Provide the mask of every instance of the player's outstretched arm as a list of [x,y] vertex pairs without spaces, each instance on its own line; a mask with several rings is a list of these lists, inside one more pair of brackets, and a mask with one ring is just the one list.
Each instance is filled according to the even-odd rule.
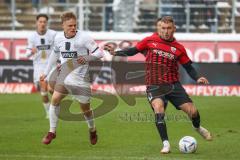
[[54,51],[52,51],[52,53],[50,55],[47,66],[44,71],[44,75],[43,73],[40,78],[42,79],[40,80],[44,80],[47,76],[51,70],[54,66],[58,66],[59,64],[58,63],[59,57],[59,53]]
[[125,48],[125,49],[118,51],[114,51],[114,48],[112,46],[106,45],[104,46],[104,50],[107,50],[111,55],[116,56],[132,56],[138,54],[136,53],[140,53],[139,52],[136,47]]
[[192,62],[191,61],[187,63],[182,65],[192,79],[196,81],[197,83],[202,84],[209,84],[208,80],[204,77],[200,77],[197,72],[195,68],[192,66]]
[[[77,60],[78,64],[83,65],[87,63],[88,62],[92,61],[96,61],[100,60],[103,56],[104,54],[102,50],[103,49],[100,49],[97,45],[97,48],[96,46],[94,50],[93,48],[92,54],[84,56],[79,56]],[[91,48],[92,47],[87,48],[90,50]]]

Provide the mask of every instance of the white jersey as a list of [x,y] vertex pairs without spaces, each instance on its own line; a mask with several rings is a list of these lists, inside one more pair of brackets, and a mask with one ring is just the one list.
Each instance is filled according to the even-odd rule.
[[28,55],[32,55],[32,48],[36,48],[37,50],[37,52],[33,54],[32,58],[33,62],[34,72],[33,76],[34,80],[34,83],[38,83],[42,74],[44,74],[44,71],[47,66],[49,57],[52,51],[53,47],[54,39],[55,37],[57,32],[52,30],[48,29],[44,35],[40,35],[39,33],[35,31],[32,35],[29,36],[28,41],[27,51]]
[[[97,44],[87,33],[78,31],[74,37],[70,38],[66,38],[63,32],[57,34],[54,40],[53,52],[50,57],[47,67],[44,74],[52,77],[49,73],[51,69],[56,63],[59,58],[61,62],[61,68],[59,72],[56,77],[56,85],[64,85],[65,87],[71,95],[80,102],[85,104],[90,102],[91,92],[89,80],[89,75],[88,71],[89,63],[83,64],[78,64],[77,60],[82,56],[87,62],[90,60],[95,60],[99,59],[103,57],[103,51],[99,48]],[[51,82],[51,77],[50,80]]]
[[44,35],[40,35],[38,32],[34,32],[28,39],[28,44],[27,49],[30,53],[31,55],[32,48],[36,48],[37,50],[37,51],[33,56],[33,63],[34,65],[43,64],[47,64],[48,59],[52,51],[52,47],[54,42],[54,39],[56,35],[56,31],[48,29]]
[[[86,78],[88,75],[88,63],[84,64],[86,65],[81,65],[77,64],[77,59],[81,56],[92,56],[98,58],[102,58],[103,54],[102,50],[98,47],[98,45],[86,32],[78,31],[74,37],[70,38],[66,38],[64,32],[58,33],[55,38],[54,41],[54,46],[53,50],[55,55],[54,60],[60,59],[61,65],[71,71],[71,76],[80,78]],[[47,69],[46,74],[48,74],[50,70],[52,64],[50,64]]]

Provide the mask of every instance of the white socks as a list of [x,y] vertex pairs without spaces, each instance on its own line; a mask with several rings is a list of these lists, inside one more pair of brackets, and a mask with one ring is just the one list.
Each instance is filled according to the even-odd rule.
[[49,131],[53,133],[57,132],[56,131],[57,124],[58,120],[58,116],[60,112],[60,106],[54,106],[51,104],[49,108],[49,115],[50,129]]
[[[55,133],[56,131],[57,124],[58,120],[58,118],[60,111],[60,106],[54,106],[51,104],[49,108],[49,116],[50,128],[49,132]],[[90,112],[92,112],[91,116],[88,117],[84,115],[84,117],[86,121],[87,125],[88,123],[88,127],[90,130],[94,130],[95,129],[94,116],[92,111]]]
[[44,108],[47,116],[49,115],[49,109],[50,103],[48,101],[47,103],[43,103]]
[[88,125],[88,127],[90,130],[95,128],[94,117],[92,110],[91,113],[92,113],[91,116],[88,117],[84,115],[84,117],[86,121],[86,122]]

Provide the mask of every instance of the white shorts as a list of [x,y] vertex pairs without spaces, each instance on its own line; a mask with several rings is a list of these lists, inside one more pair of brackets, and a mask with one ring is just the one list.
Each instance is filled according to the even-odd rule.
[[67,90],[68,90],[69,94],[73,96],[73,98],[77,100],[81,103],[86,104],[86,103],[90,103],[91,94],[91,90],[90,83],[85,80],[83,79],[85,78],[77,77],[76,79],[76,76],[71,76],[74,74],[69,74],[64,81],[64,85]]
[[79,76],[79,75],[72,72],[68,74],[67,75],[60,71],[58,75],[57,76],[56,85],[63,85],[68,91],[71,96],[75,99],[81,103],[85,104],[90,103],[91,95],[91,86],[89,82],[89,78],[87,76],[86,78]]
[[40,76],[45,73],[44,72],[44,71],[47,66],[47,64],[34,64],[34,68],[32,69],[34,69],[33,78],[35,84],[38,84],[40,80]]
[[53,67],[47,76],[46,79],[49,83],[49,81],[52,82],[56,82],[59,72],[56,67]]

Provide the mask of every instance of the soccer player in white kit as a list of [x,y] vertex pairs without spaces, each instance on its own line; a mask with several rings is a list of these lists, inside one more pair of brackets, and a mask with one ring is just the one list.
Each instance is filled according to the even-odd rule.
[[36,31],[29,36],[28,40],[27,53],[29,57],[31,56],[33,61],[34,77],[34,83],[36,87],[40,89],[43,105],[45,109],[46,114],[46,118],[48,118],[48,112],[50,104],[49,102],[48,93],[48,84],[46,80],[40,82],[40,76],[43,74],[48,62],[49,57],[52,51],[52,47],[54,39],[56,32],[52,30],[48,29],[47,30],[48,16],[45,14],[40,14],[36,16]]
[[90,106],[90,102],[91,92],[88,73],[89,63],[87,63],[91,60],[99,60],[103,57],[103,52],[98,46],[96,42],[86,33],[82,31],[77,30],[76,20],[76,16],[71,12],[65,12],[61,15],[61,19],[63,28],[63,32],[57,34],[54,40],[54,47],[53,52],[50,57],[47,69],[45,70],[45,74],[41,76],[41,80],[44,80],[49,73],[53,65],[55,64],[59,58],[61,62],[61,67],[57,76],[56,83],[54,88],[54,92],[51,100],[51,104],[49,109],[49,113],[50,129],[46,136],[43,138],[42,143],[46,144],[50,144],[52,140],[56,137],[56,132],[58,117],[60,110],[60,103],[63,98],[68,94],[69,94],[80,103],[80,107],[82,110],[89,129],[90,143],[93,145],[97,143],[97,136],[93,113]]

